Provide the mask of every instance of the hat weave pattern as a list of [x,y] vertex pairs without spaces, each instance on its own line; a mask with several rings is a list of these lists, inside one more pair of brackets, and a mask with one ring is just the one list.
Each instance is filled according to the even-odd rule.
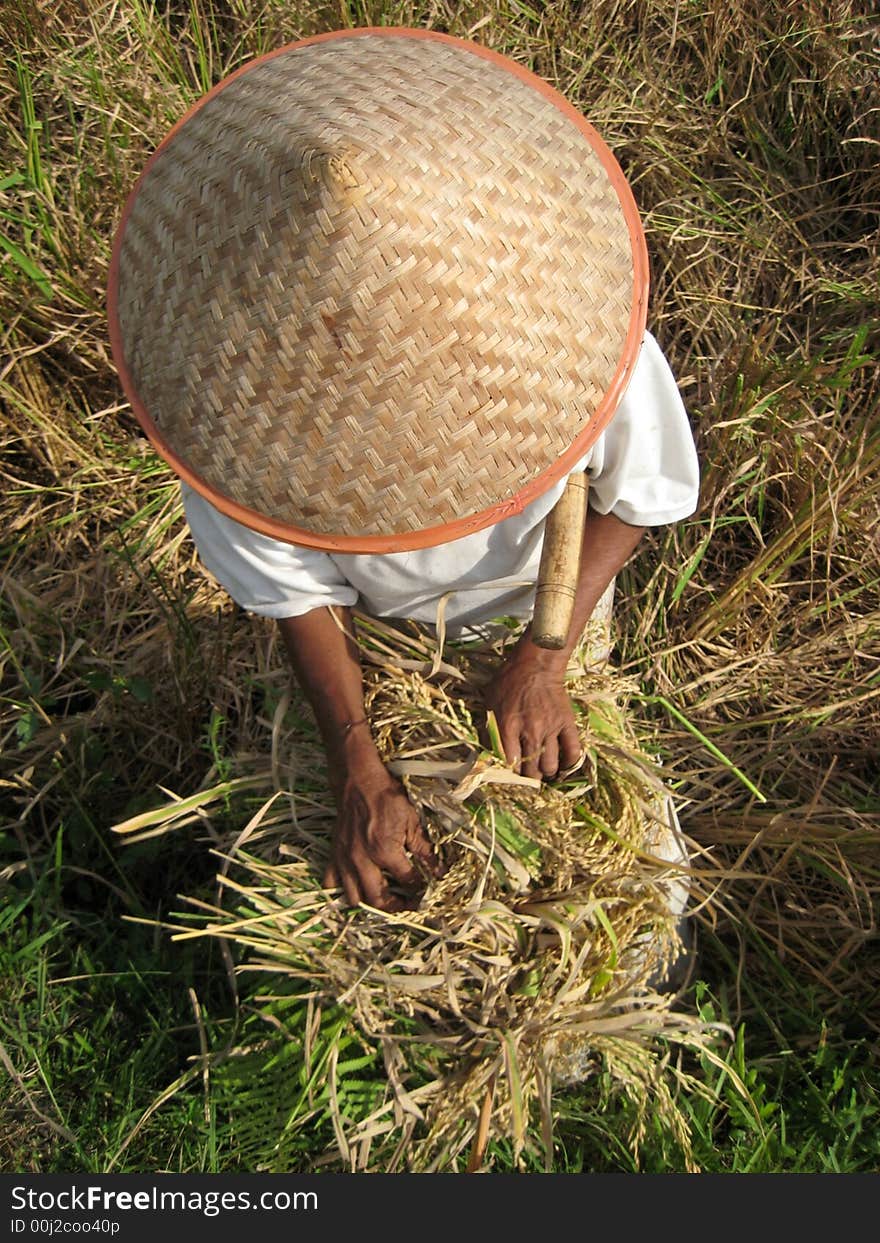
[[172,134],[135,190],[119,241],[116,311],[128,381],[167,447],[201,481],[236,505],[316,537],[407,535],[506,503],[585,434],[620,364],[633,312],[633,246],[618,194],[585,134],[560,107],[518,75],[454,42],[378,33],[298,45],[255,63],[210,96]]

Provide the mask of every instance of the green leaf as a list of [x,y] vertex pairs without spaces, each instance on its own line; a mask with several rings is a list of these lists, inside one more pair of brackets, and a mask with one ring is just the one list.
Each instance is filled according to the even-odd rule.
[[612,952],[609,957],[609,967],[613,969],[617,964],[619,960],[619,942],[615,931],[606,913],[600,904],[596,906],[595,911],[598,921],[608,936],[612,946]]
[[151,703],[154,698],[154,691],[151,683],[137,674],[126,679],[126,688],[138,702],[145,704]]
[[53,296],[53,286],[42,269],[8,238],[0,232],[0,248],[7,253],[22,273],[36,284],[44,296],[48,298]]
[[501,739],[500,733],[494,713],[490,709],[487,714],[487,730],[493,755],[504,763],[508,762]]
[[83,680],[90,690],[96,693],[112,689],[114,684],[113,676],[106,669],[94,669],[86,672],[83,676]]
[[16,735],[18,739],[18,746],[23,747],[32,740],[38,731],[41,718],[31,709],[26,709],[16,723]]
[[[508,853],[524,864],[530,873],[535,876],[540,875],[543,859],[541,847],[523,831],[519,821],[508,809],[494,808],[494,824],[497,841]],[[487,817],[486,808],[480,808],[478,815],[483,822]]]

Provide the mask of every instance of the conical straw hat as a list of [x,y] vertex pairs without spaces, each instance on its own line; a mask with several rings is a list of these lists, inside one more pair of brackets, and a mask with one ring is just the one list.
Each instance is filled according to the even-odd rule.
[[521,66],[478,45],[426,31],[382,28],[336,32],[297,43],[251,62],[219,84],[174,127],[147,164],[126,205],[114,244],[108,299],[111,345],[124,388],[147,435],[176,472],[228,515],[265,534],[307,546],[349,552],[386,552],[440,544],[516,513],[569,471],[611,419],[635,361],[646,323],[647,263],[637,210],[620,168],[591,125],[554,90]]

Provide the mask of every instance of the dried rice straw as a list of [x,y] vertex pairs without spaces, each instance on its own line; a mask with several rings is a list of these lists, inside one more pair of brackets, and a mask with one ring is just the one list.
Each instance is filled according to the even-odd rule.
[[[680,1011],[653,985],[679,953],[672,885],[681,884],[682,865],[668,862],[669,794],[636,740],[619,701],[631,688],[624,679],[582,668],[568,685],[583,731],[586,758],[579,772],[555,786],[519,777],[480,742],[478,686],[499,659],[499,644],[440,653],[430,634],[360,619],[367,706],[379,749],[421,811],[447,871],[429,884],[419,909],[391,915],[368,908],[347,909],[341,896],[319,887],[334,810],[328,793],[309,794],[294,781],[285,793],[296,814],[293,823],[271,782],[279,776],[278,756],[302,749],[276,719],[265,780],[267,800],[223,858],[216,905],[189,900],[194,913],[168,925],[177,939],[211,936],[238,949],[241,971],[288,978],[319,1006],[345,1011],[365,1047],[381,1051],[388,1082],[387,1100],[364,1117],[352,1119],[333,1106],[339,1072],[331,1058],[325,1074],[338,1153],[349,1168],[388,1168],[392,1146],[408,1136],[396,1159],[411,1170],[441,1171],[475,1166],[491,1139],[509,1139],[516,1156],[542,1145],[547,1169],[552,1159],[552,1091],[605,1069],[644,1115],[649,1103],[688,1152],[686,1125],[670,1090],[678,1071],[668,1059],[668,1040],[710,1052],[715,1032],[696,1017]],[[130,821],[119,832],[142,827]]]

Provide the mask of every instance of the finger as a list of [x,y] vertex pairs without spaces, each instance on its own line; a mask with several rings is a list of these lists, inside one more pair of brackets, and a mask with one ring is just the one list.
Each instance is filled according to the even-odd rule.
[[349,905],[354,907],[359,905],[361,901],[361,894],[356,875],[354,872],[346,868],[340,868],[340,875],[343,891]]
[[429,849],[426,853],[413,853],[415,863],[423,881],[427,878],[438,878],[446,874],[444,864],[433,849]]
[[564,728],[560,734],[560,763],[561,775],[568,775],[579,767],[585,758],[585,754],[578,731],[572,724]]
[[519,744],[519,730],[517,722],[512,722],[500,728],[500,737],[505,761],[512,770],[519,771],[521,759],[521,752]]
[[527,777],[540,779],[539,761],[541,748],[540,744],[530,739],[522,738],[522,756],[520,766],[520,773]]
[[387,881],[379,867],[368,857],[360,857],[352,861],[357,870],[359,887],[365,903],[378,909],[386,911],[393,911],[400,910],[402,906],[400,899],[391,895],[388,886]]
[[388,913],[393,914],[412,909],[418,904],[413,900],[407,900],[396,895],[392,895],[386,890],[385,896],[370,905],[375,905],[378,909]]
[[435,876],[442,874],[442,865],[429,838],[428,838],[421,825],[415,825],[408,832],[406,846],[419,868]]
[[550,779],[556,776],[559,766],[559,747],[556,735],[552,735],[545,740],[539,761],[539,765],[541,772],[546,779]]
[[373,861],[378,867],[392,876],[395,881],[407,887],[418,886],[421,882],[421,875],[411,859],[404,852],[401,847],[387,848],[379,848],[374,850],[372,856]]
[[340,883],[337,871],[334,864],[330,862],[325,869],[322,884],[325,889],[333,889],[340,888]]

